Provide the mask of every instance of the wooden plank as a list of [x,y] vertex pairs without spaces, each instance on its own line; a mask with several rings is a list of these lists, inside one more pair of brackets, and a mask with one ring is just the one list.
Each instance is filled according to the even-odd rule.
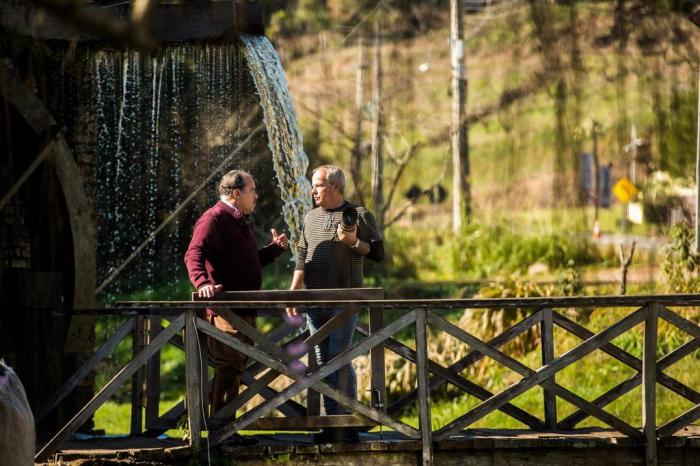
[[[371,402],[372,406],[385,412],[387,411],[386,400],[387,400],[386,383],[385,352],[384,344],[379,344],[370,350],[371,384],[370,388],[371,392]],[[384,312],[382,308],[372,307],[369,310],[369,333],[372,334],[384,327]]]
[[419,309],[414,311],[416,314],[416,355],[418,398],[419,429],[421,434],[422,450],[422,464],[425,466],[433,466],[432,426],[431,421],[430,392],[427,365],[429,360],[428,355],[427,330],[426,325],[427,318],[425,309]]
[[657,453],[656,420],[656,356],[658,336],[658,316],[661,306],[657,304],[650,304],[647,309],[647,315],[644,330],[643,365],[642,372],[642,394],[643,398],[642,411],[642,419],[646,453],[645,462],[646,466],[657,466],[658,462]]
[[[553,361],[555,352],[554,343],[554,334],[552,309],[547,308],[542,310],[543,318],[540,324],[541,336],[541,355],[542,365],[545,366]],[[557,429],[557,412],[556,395],[546,388],[544,388],[543,400],[544,404],[545,424],[548,429]],[[552,376],[551,381],[555,383],[555,376]]]
[[[520,308],[558,308],[569,307],[573,308],[610,307],[641,307],[653,302],[669,306],[700,306],[700,294],[668,295],[610,296],[582,297],[503,298],[475,299],[409,299],[387,300],[338,300],[332,299],[309,302],[303,300],[277,301],[199,301],[195,303],[188,301],[125,301],[111,304],[110,312],[118,312],[118,308],[129,308],[131,312],[141,309],[151,309],[167,311],[169,309],[183,309],[193,307],[200,309],[225,307],[232,308],[285,308],[288,304],[302,306],[321,305],[329,307],[340,307],[354,303],[369,307],[396,308],[461,309],[468,308],[505,309],[509,312],[514,312]],[[700,331],[696,326],[696,333],[692,334],[697,337]],[[93,312],[106,313],[103,308]],[[292,292],[302,292],[306,290],[295,290]]]
[[[643,321],[646,317],[646,308],[641,308],[557,358],[550,364],[539,369],[534,375],[524,378],[488,400],[480,404],[470,411],[452,422],[435,433],[434,438],[438,440],[442,440],[458,433],[467,426],[521,394],[530,388],[546,380],[554,374],[585,356],[606,343]],[[625,423],[616,418],[611,420],[608,413],[601,413],[588,402],[585,409],[596,412],[596,417],[606,417],[605,423],[615,422],[615,428],[628,435],[632,433],[629,429],[636,432],[631,426],[625,427]],[[429,320],[431,324],[435,321],[442,326],[442,319],[434,319],[434,315],[430,315]],[[446,330],[452,332],[455,327],[444,321],[447,326]],[[572,396],[570,401],[581,402],[580,397]],[[570,392],[566,391],[556,394],[561,397]],[[498,351],[491,348],[485,348],[489,353]],[[483,349],[486,344],[475,339]],[[500,354],[499,359],[504,360],[504,355]],[[552,384],[548,388],[553,389],[556,385]]]
[[[662,358],[658,361],[656,374],[657,382],[661,384],[670,390],[682,396],[695,403],[700,402],[700,394],[691,388],[663,373],[663,370],[669,367],[673,364],[692,352],[700,346],[700,340],[694,339],[677,348]],[[642,368],[642,360],[632,355],[612,344],[609,343],[600,347],[600,350],[626,364],[632,368],[641,372]],[[555,323],[565,329],[577,336],[584,339],[589,338],[595,334],[582,326],[555,312],[554,317]],[[569,426],[575,415],[579,423],[588,416],[578,412],[569,416]],[[610,403],[627,392],[618,392],[616,397],[606,398]],[[635,387],[627,386],[628,390]]]
[[[243,383],[249,386],[235,398],[226,403],[217,413],[215,417],[229,417],[238,409],[257,394],[261,395],[264,399],[270,399],[278,393],[273,390],[268,389],[261,383],[256,383],[255,387],[251,389],[250,385],[254,383],[253,381],[255,376],[267,367],[256,361],[248,366],[241,379]],[[174,406],[157,421],[159,427],[150,429],[145,433],[149,436],[157,436],[166,431],[162,429],[162,425],[170,425],[178,420],[186,411],[182,401]],[[292,400],[289,400],[278,409],[284,414],[290,416],[299,416],[305,411],[302,406]],[[180,338],[172,337],[168,343],[184,351],[185,347]],[[290,341],[284,346],[300,341],[307,333],[305,332]],[[274,377],[264,376],[270,383],[281,374],[275,372]],[[210,386],[212,380],[207,380],[207,386]],[[281,338],[280,334],[275,334],[275,338]],[[201,340],[207,337],[205,335],[200,335]]]
[[200,298],[196,293],[192,293],[192,301],[234,301],[238,302],[255,301],[313,301],[360,300],[379,300],[383,299],[383,288],[337,288],[335,289],[309,289],[287,290],[265,290],[243,291],[228,291],[217,295],[214,299],[206,298]]
[[663,438],[669,437],[698,419],[700,419],[700,403],[694,407],[688,410],[662,426],[658,430],[658,437]]
[[[641,371],[642,365],[642,361],[638,358],[630,354],[618,347],[610,343],[600,346],[600,350],[613,357],[623,363],[636,370]],[[594,336],[595,334],[586,328],[566,317],[554,311],[553,316],[554,323],[578,337],[585,340]]]
[[[230,311],[226,310],[221,314],[243,333],[257,343],[264,350],[286,364],[295,359],[289,356],[287,352],[282,350],[268,338],[256,329],[255,329]],[[341,312],[334,316],[313,334],[303,341],[307,348],[307,352],[313,348],[313,346],[324,340],[332,331],[345,322],[360,309],[354,306],[349,306]],[[254,387],[249,387],[240,394],[241,400],[253,398],[251,397],[258,393],[254,390],[260,389],[263,396],[267,399],[274,397],[278,393],[269,389],[261,383],[256,383]],[[225,413],[231,414],[231,409],[240,403],[232,403],[231,408],[222,407],[221,414],[214,417],[217,419],[222,419]],[[275,371],[270,373],[265,376],[265,380],[273,381],[280,373]],[[289,409],[280,408],[287,415],[300,415],[298,411],[290,413]],[[298,359],[305,353],[298,353]],[[286,404],[292,403],[289,400]]]
[[660,359],[656,365],[660,368],[664,368],[669,367],[695,351],[700,347],[700,338],[696,338],[685,343]]
[[[321,396],[319,392],[311,388],[307,389],[307,416],[318,416],[321,412]],[[308,355],[308,371],[311,372],[318,370],[318,364],[314,347],[314,345],[310,345]]]
[[[459,374],[429,359],[428,364],[428,370],[457,387],[483,401],[493,396],[494,394],[478,385],[463,377]],[[540,419],[507,402],[500,410],[533,429],[544,429],[544,424]],[[385,341],[386,348],[405,358],[412,363],[416,363],[416,354],[414,350],[392,338]],[[366,324],[358,323],[358,331],[365,335],[369,335]]]
[[326,415],[322,416],[307,416],[300,418],[276,417],[264,417],[257,420],[249,425],[249,430],[299,430],[308,429],[312,430],[316,429],[334,427],[372,427],[378,425],[376,421],[371,420],[360,415]]
[[52,396],[42,408],[35,417],[37,424],[52,410],[76,387],[108,356],[110,356],[119,343],[132,331],[134,323],[134,318],[129,318],[77,371],[67,379],[64,383]]
[[[688,342],[657,361],[657,382],[694,403],[700,403],[700,394],[691,388],[668,376],[663,371],[685,356],[691,353],[700,346],[700,340],[696,339]],[[641,384],[642,379],[641,372],[614,387],[591,402],[595,406],[602,408],[608,405]],[[579,423],[587,418],[589,414],[581,410],[577,410],[559,423],[559,427],[564,430],[572,429]],[[641,371],[641,360],[629,355],[639,363],[639,370]],[[625,355],[630,353],[623,352]]]
[[407,314],[398,319],[376,334],[354,345],[314,373],[303,376],[292,372],[283,364],[269,357],[264,353],[233,338],[204,322],[197,322],[200,329],[209,335],[219,339],[235,349],[298,381],[284,390],[277,398],[260,405],[218,431],[212,437],[212,442],[216,444],[233,433],[247,426],[255,420],[268,414],[282,403],[312,385],[325,396],[331,396],[343,406],[351,410],[392,428],[412,438],[417,438],[421,435],[417,430],[399,421],[395,420],[382,412],[349,398],[320,381],[356,357],[370,349],[374,345],[385,340],[400,330],[413,323],[415,319],[415,314]]
[[[509,328],[502,333],[487,342],[489,346],[497,348],[506,344],[533,326],[541,322],[542,315],[541,310],[532,314]],[[446,369],[455,373],[460,373],[483,358],[484,354],[475,349]],[[394,415],[414,403],[418,391],[414,389],[389,406],[388,414]],[[431,391],[443,385],[447,380],[439,376],[430,378],[430,387]]]
[[189,442],[190,446],[194,451],[199,448],[201,441],[201,423],[204,416],[201,394],[202,392],[202,369],[201,365],[196,323],[197,319],[195,311],[191,310],[186,312],[185,333],[186,379],[186,397],[189,432]]
[[690,321],[670,310],[662,306],[659,311],[659,316],[668,322],[674,325],[682,330],[687,333],[696,338],[700,338],[700,326]]
[[184,327],[184,315],[176,319],[135,358],[125,366],[63,427],[35,456],[35,462],[43,462],[53,453],[78,429],[92,416],[99,407],[123,385],[147,360],[167,343],[170,337]]
[[[608,391],[598,397],[591,402],[593,405],[601,409],[630,391],[641,384],[641,373],[638,373],[617,385]],[[576,425],[586,419],[590,415],[583,410],[577,410],[577,411],[568,416],[559,423],[559,429],[566,430],[574,429]]]
[[[237,30],[245,29],[249,26],[257,26],[258,31],[261,27],[259,19],[252,18],[242,19],[235,16],[232,1],[207,1],[200,2],[160,3],[153,16],[152,33],[157,42],[179,42],[184,41],[228,38],[236,25]],[[39,39],[74,41],[72,40],[90,41],[114,39],[114,37],[104,37],[104,31],[97,31],[83,27],[79,28],[55,14],[44,14],[33,2],[27,3],[5,2],[0,10],[0,20],[5,27]],[[99,20],[117,24],[124,38],[129,37],[127,25],[130,9],[128,3],[114,5],[108,10],[98,4],[81,5],[79,9],[84,21],[94,22],[94,15]]]
[[[542,367],[536,372],[514,359],[487,345],[477,338],[437,316],[430,314],[429,319],[430,323],[463,341],[504,365],[525,377],[522,382],[532,378],[536,378],[546,368],[559,363],[557,359],[550,365]],[[570,391],[558,385],[546,377],[536,383],[539,383],[556,395],[584,410],[628,436],[638,436],[638,431],[628,424],[616,417],[597,407]],[[642,309],[635,314],[639,318]],[[550,373],[553,375],[564,367]],[[485,411],[482,416],[486,415],[490,411]],[[472,422],[480,419],[475,417]],[[591,347],[589,352],[596,348]],[[581,346],[587,345],[585,341]]]
[[[144,394],[143,385],[145,377],[145,373],[143,368],[139,368],[132,377],[131,386],[130,432],[131,436],[137,436],[142,433],[143,419],[143,402]],[[139,315],[136,319],[132,334],[132,359],[136,358],[146,345],[145,338],[145,317]]]
[[[402,433],[409,436],[418,437],[418,432],[409,426],[395,420],[378,410],[370,408],[354,399],[351,399],[319,381],[342,366],[347,358],[352,358],[366,350],[366,346],[374,343],[377,338],[387,339],[391,334],[412,323],[414,316],[410,314],[399,319],[379,333],[354,346],[337,357],[330,363],[320,368],[318,372],[304,376],[289,371],[286,366],[270,358],[265,354],[234,339],[205,323],[202,324],[202,330],[223,341],[235,348],[292,378],[301,380],[281,393],[280,398],[287,399],[291,397],[308,386],[314,385],[325,396],[331,396],[344,406],[376,421],[389,426]],[[267,414],[276,407],[270,402],[259,406],[236,421],[215,434],[224,438],[242,427],[237,427],[236,424],[247,423],[249,418],[255,419],[255,411],[265,410],[259,417]],[[291,390],[295,390],[292,394],[286,393]],[[226,433],[226,429],[234,429]],[[276,405],[280,400],[276,400]]]
[[244,320],[229,309],[220,309],[216,311],[218,315],[223,318],[239,332],[250,339],[257,346],[265,352],[283,362],[287,362],[291,360],[288,354],[255,327]]
[[[154,356],[149,359],[147,364],[146,383],[145,414],[146,421],[145,426],[148,431],[157,421],[159,417],[160,393],[160,373],[161,353],[159,350]],[[149,344],[159,334],[162,329],[161,317],[156,316],[148,318],[147,323],[147,333]]]

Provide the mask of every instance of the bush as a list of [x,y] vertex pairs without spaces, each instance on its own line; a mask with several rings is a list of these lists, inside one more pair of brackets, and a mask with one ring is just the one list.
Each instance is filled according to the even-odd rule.
[[680,222],[673,226],[669,232],[670,240],[662,260],[662,269],[667,280],[669,291],[676,293],[697,293],[700,289],[700,278],[697,273],[698,269],[698,256],[692,252],[692,244],[694,240],[694,234],[690,226],[684,222]]
[[600,262],[601,258],[595,246],[586,239],[556,233],[527,236],[519,235],[499,226],[468,225],[459,235],[435,229],[410,230],[402,229],[389,229],[386,234],[386,244],[391,253],[387,262],[387,275],[393,278],[411,278],[449,280],[479,279],[510,276],[514,273],[525,273],[530,265],[540,262],[547,264],[551,270],[566,269],[571,261],[579,266]]

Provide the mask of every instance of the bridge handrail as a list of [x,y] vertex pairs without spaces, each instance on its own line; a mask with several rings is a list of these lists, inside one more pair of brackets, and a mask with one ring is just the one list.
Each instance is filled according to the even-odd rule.
[[[297,413],[311,413],[311,404],[305,408],[292,401],[290,393],[309,389],[309,404],[314,389],[335,398],[355,413],[355,418],[342,420],[352,426],[360,418],[388,426],[411,437],[421,439],[424,449],[432,453],[432,441],[448,438],[494,410],[501,410],[533,428],[571,428],[588,416],[595,416],[626,436],[644,438],[648,460],[655,458],[657,437],[669,436],[700,417],[700,393],[664,374],[663,370],[700,347],[700,326],[672,311],[668,307],[700,307],[700,294],[669,295],[469,299],[375,299],[383,293],[381,289],[311,290],[242,292],[226,292],[214,299],[203,300],[194,295],[192,301],[119,301],[104,309],[79,310],[75,313],[94,313],[132,316],[117,332],[122,337],[132,331],[136,349],[133,360],[115,377],[121,385],[157,355],[164,344],[171,343],[185,348],[187,369],[187,394],[198,407],[201,403],[203,374],[199,366],[200,350],[194,335],[200,332],[224,342],[252,358],[258,374],[268,367],[272,369],[258,379],[249,379],[249,389],[269,390],[268,384],[282,373],[296,381],[287,389],[270,395],[277,400],[273,407],[269,400],[209,436],[214,441],[247,426],[274,409],[287,409],[286,423],[291,426]],[[275,310],[289,306],[306,307],[345,307],[347,315],[322,327],[315,339],[324,338],[332,328],[353,313],[369,308],[370,325],[360,324],[358,330],[366,337],[325,366],[311,367],[301,379],[288,371],[286,353],[277,345],[284,333],[265,335],[241,322],[231,310],[254,307],[278,316],[284,314]],[[417,365],[417,388],[395,404],[399,409],[418,401],[420,429],[415,429],[395,419],[385,403],[368,406],[356,400],[345,399],[322,382],[323,378],[359,355],[370,351],[373,393],[377,391],[380,403],[386,401],[385,348]],[[636,376],[590,402],[556,384],[555,374],[594,351],[600,349],[638,372]],[[449,309],[524,309],[531,310],[525,318],[487,343],[431,311]],[[430,391],[446,381],[484,402],[440,429],[433,431],[430,422]],[[462,376],[464,369],[485,356],[489,357],[521,375],[524,379],[498,393],[490,393]],[[559,308],[614,308],[635,308],[627,316],[598,333],[594,333],[557,312]],[[428,358],[427,329],[428,325],[468,345],[472,353],[448,367],[441,366]],[[534,326],[539,326],[543,365],[535,371],[498,349]],[[638,385],[642,385],[643,426],[641,431],[602,409],[610,402]],[[658,382],[697,405],[661,427],[656,424],[654,388]],[[111,382],[36,456],[40,458],[53,451],[119,387]],[[693,337],[690,341],[657,361],[658,319],[663,319]],[[240,343],[197,317],[206,308],[215,309],[257,343],[255,347]],[[514,397],[538,385],[544,389],[544,421],[510,404]],[[644,354],[641,360],[609,342],[641,323],[645,325]],[[555,358],[553,332],[555,325],[581,338],[584,343]],[[556,397],[574,404],[579,410],[561,421],[556,418]],[[399,330],[415,326],[415,350],[392,338]],[[189,410],[192,447],[197,446],[200,438],[201,414]],[[120,340],[112,337],[90,362],[92,370]],[[384,326],[384,310],[405,309],[398,319]],[[142,340],[146,323],[156,330],[150,335],[150,341]],[[172,337],[185,328],[184,345]],[[316,341],[313,336],[295,336],[293,341]],[[318,420],[305,417],[302,426],[316,425]],[[171,320],[169,327],[160,327],[161,316]],[[79,372],[85,376],[89,368],[83,367]],[[69,387],[62,387],[58,392],[67,393]],[[350,296],[354,299],[333,299]]]

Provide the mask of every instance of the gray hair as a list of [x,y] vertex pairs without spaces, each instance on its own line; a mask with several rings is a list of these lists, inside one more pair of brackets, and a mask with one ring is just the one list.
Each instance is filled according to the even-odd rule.
[[338,187],[341,194],[344,194],[345,182],[345,176],[342,170],[337,166],[328,164],[320,166],[314,169],[312,175],[319,171],[324,171],[326,174],[328,182]]
[[247,183],[247,179],[253,179],[252,175],[246,171],[237,169],[230,171],[223,176],[219,184],[219,192],[220,196],[225,196],[228,198],[232,197],[234,189],[243,189]]

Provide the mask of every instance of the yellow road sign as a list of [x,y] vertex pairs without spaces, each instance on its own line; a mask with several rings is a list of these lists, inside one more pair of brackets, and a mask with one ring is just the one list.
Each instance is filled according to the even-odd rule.
[[612,189],[613,193],[618,200],[623,203],[628,203],[635,197],[638,192],[638,190],[634,184],[627,178],[623,177],[614,185]]

